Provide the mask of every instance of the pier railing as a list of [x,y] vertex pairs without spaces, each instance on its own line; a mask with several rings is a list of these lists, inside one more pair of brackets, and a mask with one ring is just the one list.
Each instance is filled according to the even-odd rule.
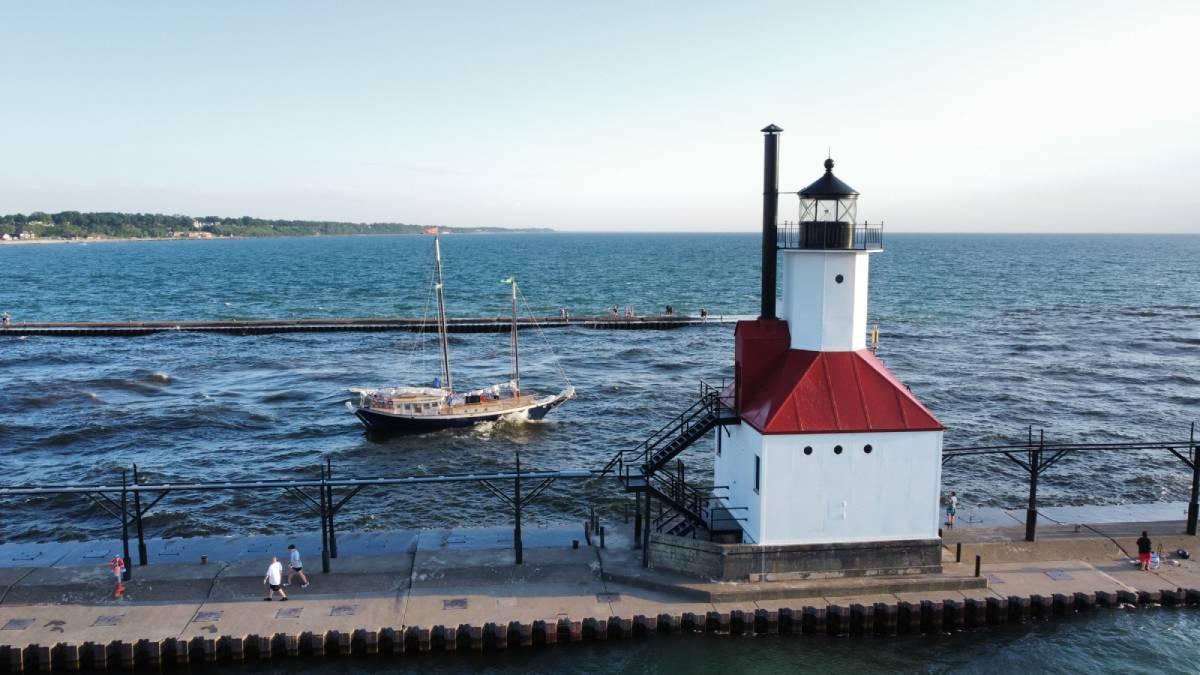
[[1200,446],[1197,441],[1195,423],[1192,422],[1187,440],[1169,441],[1132,441],[1109,443],[1046,442],[1044,429],[1035,434],[1031,425],[1028,430],[1027,439],[1024,444],[943,448],[942,465],[957,458],[991,455],[1003,456],[1024,470],[1029,475],[1028,501],[1026,510],[1025,539],[1030,542],[1035,541],[1038,516],[1038,489],[1041,475],[1064,459],[1078,453],[1145,451],[1167,451],[1182,462],[1191,471],[1192,477],[1186,531],[1190,535],[1197,535],[1200,518]]
[[[587,479],[594,476],[594,471],[585,469],[570,469],[550,471],[522,471],[518,452],[514,471],[501,472],[359,478],[335,478],[329,458],[320,468],[320,476],[315,479],[223,481],[216,480],[144,481],[136,464],[130,472],[122,470],[119,482],[97,484],[0,486],[0,497],[18,497],[72,495],[84,496],[120,523],[126,581],[132,577],[131,530],[136,534],[139,567],[148,564],[144,530],[144,516],[170,493],[183,492],[280,490],[296,499],[312,515],[320,518],[322,543],[322,572],[330,573],[331,559],[337,559],[335,517],[362,489],[445,484],[476,483],[514,510],[514,549],[516,565],[523,563],[523,547],[521,534],[522,510],[555,482],[562,479]],[[502,487],[510,482],[512,493]]]
[[[132,574],[130,531],[135,531],[140,566],[148,562],[143,526],[144,515],[171,493],[180,492],[281,490],[298,500],[311,514],[320,518],[322,535],[322,570],[328,572],[331,558],[337,558],[335,517],[362,489],[473,482],[493,494],[514,510],[514,548],[517,565],[522,562],[521,510],[558,480],[596,478],[617,472],[628,489],[641,492],[635,539],[646,550],[651,527],[672,530],[680,518],[711,532],[732,529],[743,520],[732,513],[742,507],[726,505],[720,486],[698,485],[685,481],[682,463],[677,463],[677,471],[645,470],[646,463],[623,464],[620,454],[599,470],[574,469],[550,471],[522,470],[518,453],[514,471],[503,472],[358,478],[334,478],[331,461],[327,459],[317,478],[289,480],[260,480],[230,481],[212,480],[146,481],[135,465],[130,473],[122,470],[119,481],[99,484],[0,486],[0,498],[65,495],[84,496],[120,523],[127,576]],[[942,464],[963,458],[996,455],[1015,463],[1030,475],[1025,538],[1034,542],[1037,526],[1039,481],[1046,472],[1079,453],[1157,451],[1170,453],[1190,470],[1192,479],[1186,526],[1187,535],[1197,535],[1200,518],[1200,447],[1193,423],[1187,438],[1170,441],[1133,441],[1097,443],[1047,441],[1043,430],[1035,435],[1031,426],[1024,443],[944,448]],[[650,502],[652,496],[672,509],[673,515],[652,520]],[[701,386],[701,398],[721,407],[721,388]],[[503,487],[511,482],[512,492]]]

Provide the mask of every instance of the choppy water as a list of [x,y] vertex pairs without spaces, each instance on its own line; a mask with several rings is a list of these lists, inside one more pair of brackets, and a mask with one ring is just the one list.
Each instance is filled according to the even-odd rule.
[[[523,334],[525,384],[556,390],[561,366],[580,395],[541,424],[502,423],[472,430],[371,442],[342,404],[347,386],[424,382],[434,376],[434,341],[405,334],[304,334],[249,337],[163,334],[139,338],[0,339],[0,470],[7,485],[109,480],[132,462],[156,476],[249,478],[315,475],[317,462],[328,454],[340,475],[374,476],[509,468],[518,448],[526,467],[591,467],[637,442],[690,402],[699,379],[719,379],[732,371],[732,327],[712,326],[665,332],[552,331]],[[890,236],[872,264],[871,321],[882,326],[882,357],[947,424],[949,445],[1020,440],[1027,425],[1044,426],[1050,439],[1183,439],[1200,406],[1200,236]],[[422,315],[429,311],[430,239],[394,237],[0,246],[0,307],[20,320],[182,319]],[[777,669],[946,671],[1030,669],[1194,671],[1195,650],[1178,647],[1200,637],[1195,614],[1112,615],[1064,624],[990,633],[986,639],[952,637],[874,642],[863,651],[853,641],[669,640],[649,652],[632,644],[551,650],[539,656],[505,655],[502,660],[427,662],[416,667],[509,672],[533,667],[593,670],[730,670],[750,660]],[[506,313],[505,276],[516,274],[535,314],[555,314],[563,305],[579,316],[629,304],[646,314],[670,302],[682,313],[756,314],[758,238],[754,235],[553,235],[447,236],[447,301],[454,316]],[[1170,456],[1140,453],[1069,458],[1045,477],[1041,492],[1046,503],[1142,502],[1185,498],[1189,476]],[[172,494],[148,518],[149,536],[313,529],[314,524],[284,496]],[[344,528],[375,529],[506,522],[508,516],[488,494],[470,488],[414,489],[400,493],[363,492],[340,516]],[[110,517],[78,498],[8,500],[0,526],[3,540],[114,536]],[[945,479],[968,503],[1019,506],[1026,488],[1017,468],[986,459],[950,463]],[[505,378],[507,343],[503,335],[453,336],[454,361],[461,386]],[[527,513],[535,521],[581,518],[588,503],[619,505],[622,497],[606,485],[555,487]],[[704,450],[683,456],[695,472],[709,466]]]
[[[712,326],[661,332],[558,330],[524,334],[523,373],[526,385],[557,391],[564,371],[580,395],[541,424],[500,424],[456,432],[370,442],[343,405],[346,387],[429,381],[436,371],[434,338],[397,333],[247,336],[164,334],[138,338],[0,339],[0,468],[8,484],[111,479],[120,468],[137,462],[149,475],[245,478],[312,475],[321,456],[330,455],[339,475],[374,476],[509,468],[519,447],[525,467],[593,467],[622,447],[631,447],[690,402],[699,379],[716,380],[731,373],[732,327]],[[948,445],[1022,439],[1027,424],[1046,428],[1049,437],[1090,439],[1183,438],[1200,408],[1200,236],[1078,236],[892,235],[872,261],[871,322],[882,326],[882,357],[949,426]],[[0,306],[17,320],[189,319],[425,315],[430,308],[431,240],[426,236],[151,242],[0,247]],[[515,273],[534,314],[601,313],[614,304],[648,313],[670,302],[681,313],[756,314],[758,238],[754,235],[499,234],[445,237],[447,302],[453,316],[503,315],[508,301],[500,279]],[[1042,493],[1048,503],[1139,502],[1184,498],[1189,479],[1179,462],[1165,455],[1140,453],[1070,458],[1046,478]],[[454,523],[502,523],[506,516],[488,496],[474,490],[415,489],[401,495],[362,494],[344,516],[354,528],[406,528]],[[207,494],[174,496],[155,509],[152,533],[173,536],[312,526],[285,502],[265,509],[259,497]],[[0,535],[10,540],[92,536],[108,517],[73,497],[15,503],[0,526]],[[986,459],[950,463],[945,478],[970,504],[1019,505],[1025,485],[1017,467]],[[462,335],[451,338],[459,386],[505,379],[508,338],[502,335]],[[615,503],[621,498],[602,486],[554,490],[529,513],[535,519],[578,518],[588,502]],[[683,458],[699,472],[708,466],[707,452],[694,450]]]

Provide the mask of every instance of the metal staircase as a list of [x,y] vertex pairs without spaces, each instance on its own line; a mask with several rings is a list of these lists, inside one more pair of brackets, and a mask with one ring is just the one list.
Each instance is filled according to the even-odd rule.
[[698,400],[632,450],[618,452],[600,471],[600,475],[615,473],[626,491],[647,494],[660,502],[660,513],[654,517],[647,513],[647,525],[659,532],[680,536],[694,536],[741,529],[736,520],[729,515],[729,508],[722,503],[724,499],[716,494],[722,488],[718,486],[699,486],[686,482],[681,462],[677,471],[664,470],[670,461],[718,426],[740,424],[740,419],[722,390],[702,382]]

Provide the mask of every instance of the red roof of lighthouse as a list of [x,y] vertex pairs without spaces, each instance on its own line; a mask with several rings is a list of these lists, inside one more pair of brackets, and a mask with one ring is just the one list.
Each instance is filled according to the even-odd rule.
[[751,325],[738,327],[738,337],[752,340],[766,328],[771,332],[774,343],[783,349],[770,349],[765,342],[758,348],[740,350],[738,371],[744,380],[738,383],[739,413],[743,420],[764,434],[935,431],[945,429],[928,409],[868,350],[849,352],[819,352],[788,349],[778,343],[779,333],[786,335],[786,322],[781,331],[774,326],[763,326],[764,322],[742,322]]

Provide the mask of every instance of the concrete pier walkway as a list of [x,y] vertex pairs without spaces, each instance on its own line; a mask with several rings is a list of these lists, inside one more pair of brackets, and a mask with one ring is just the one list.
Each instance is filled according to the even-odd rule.
[[[132,337],[165,332],[190,332],[244,335],[308,332],[383,332],[388,331],[437,332],[436,319],[388,318],[331,318],[324,319],[197,321],[93,322],[16,322],[0,329],[0,337],[43,336],[60,337],[117,336]],[[597,330],[667,330],[692,326],[730,324],[740,317],[657,315],[632,317],[614,316],[579,316],[564,320],[558,317],[530,318],[518,319],[518,329],[583,328]],[[453,318],[448,320],[447,331],[451,333],[493,333],[510,331],[512,323],[510,317],[484,317],[480,318]]]
[[[1003,522],[1003,514],[979,512],[978,525],[998,518],[1002,526],[959,527],[944,533],[944,572],[932,587],[910,578],[851,578],[759,583],[707,583],[641,567],[624,526],[607,524],[606,548],[587,544],[582,525],[524,529],[524,565],[515,565],[510,528],[341,534],[331,574],[320,574],[319,535],[149,540],[149,566],[133,568],[133,577],[119,599],[106,561],[121,553],[120,541],[0,545],[0,672],[177,666],[194,663],[334,654],[384,654],[447,649],[494,649],[588,639],[593,640],[678,632],[757,633],[914,633],[1040,619],[1119,604],[1200,604],[1200,562],[1169,557],[1157,571],[1141,572],[1125,553],[1143,528],[1168,551],[1196,546],[1197,538],[1183,535],[1182,521],[1114,522],[1110,519],[1150,512],[1174,516],[1173,506],[1052,512],[1059,518],[1097,516],[1081,523],[1049,522],[1036,543],[1023,542],[1024,527]],[[286,564],[287,543],[295,543],[303,554],[311,586],[286,588],[290,601],[264,603],[263,575],[273,554]],[[974,555],[982,555],[981,577],[974,577]],[[965,552],[961,563],[953,560],[960,541]]]

